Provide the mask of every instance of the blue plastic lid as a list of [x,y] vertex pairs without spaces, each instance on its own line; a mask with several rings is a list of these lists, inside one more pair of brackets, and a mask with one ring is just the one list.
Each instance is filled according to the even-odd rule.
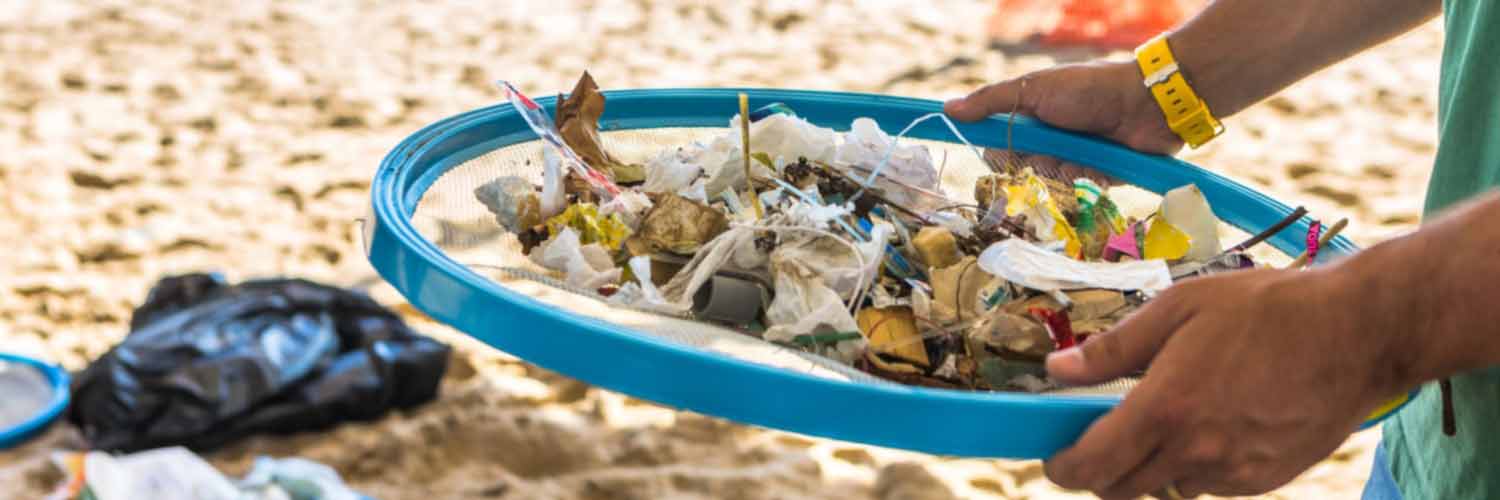
[[0,399],[5,403],[0,406],[0,450],[17,446],[47,427],[65,408],[69,399],[69,376],[61,367],[21,355],[0,352]]
[[[1052,395],[962,391],[835,380],[725,356],[637,332],[620,325],[561,311],[495,282],[460,263],[418,232],[411,219],[426,191],[448,171],[499,148],[537,140],[514,107],[501,104],[446,118],[409,136],[385,157],[373,180],[371,214],[365,219],[364,236],[368,257],[381,276],[424,313],[494,347],[542,367],[611,390],[662,404],[750,424],[823,437],[946,455],[1015,458],[1046,458],[1075,441],[1093,421],[1119,403],[1120,396]],[[872,117],[890,134],[921,116],[941,111],[941,102],[881,95],[765,89],[649,89],[604,92],[608,102],[600,124],[603,131],[676,127],[724,127],[737,111],[738,93],[747,92],[754,107],[781,102],[814,125],[845,131],[856,117]],[[1253,233],[1268,228],[1292,212],[1292,208],[1226,178],[1171,157],[1142,154],[1101,139],[1056,129],[1025,117],[1015,117],[1012,134],[1015,149],[1094,168],[1123,181],[1156,193],[1196,183],[1222,221]],[[1008,115],[957,126],[977,147],[1006,148]],[[1305,217],[1269,239],[1269,243],[1288,255],[1301,252],[1311,219]],[[956,143],[946,125],[934,119],[914,127],[907,137]],[[1337,237],[1319,254],[1319,261],[1358,250],[1347,238]],[[537,102],[551,114],[556,98],[543,98]]]

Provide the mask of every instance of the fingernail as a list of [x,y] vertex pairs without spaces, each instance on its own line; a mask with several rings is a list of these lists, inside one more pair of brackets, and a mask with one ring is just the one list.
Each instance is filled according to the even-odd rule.
[[1065,373],[1070,374],[1083,372],[1084,362],[1081,349],[1074,347],[1069,348],[1053,352],[1048,354],[1045,361],[1046,368],[1049,373]]

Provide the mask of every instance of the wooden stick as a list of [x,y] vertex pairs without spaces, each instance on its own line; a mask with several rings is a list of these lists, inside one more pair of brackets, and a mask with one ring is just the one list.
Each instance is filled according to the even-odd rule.
[[742,129],[743,159],[743,166],[746,179],[747,188],[752,198],[752,202],[755,212],[756,221],[764,218],[764,210],[753,183],[753,178],[751,166],[750,121],[749,116],[748,95],[742,92],[738,94]]
[[1227,253],[1245,250],[1262,242],[1283,230],[1308,213],[1308,210],[1304,207],[1299,206],[1293,212],[1283,219],[1272,226],[1224,252]]
[[[1345,218],[1339,220],[1323,233],[1319,239],[1319,249],[1323,248],[1346,227],[1349,219]],[[1285,268],[1289,269],[1293,269],[1305,266],[1308,262],[1308,255],[1305,251],[1300,255]]]

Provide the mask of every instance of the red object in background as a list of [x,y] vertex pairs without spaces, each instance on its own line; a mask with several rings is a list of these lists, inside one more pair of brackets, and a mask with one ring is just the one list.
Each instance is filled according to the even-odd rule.
[[1203,4],[1203,0],[1000,0],[989,24],[991,35],[1006,41],[1016,42],[1033,38],[1043,46],[1088,46],[1110,49],[1131,49],[1143,43],[1152,37],[1175,26]]

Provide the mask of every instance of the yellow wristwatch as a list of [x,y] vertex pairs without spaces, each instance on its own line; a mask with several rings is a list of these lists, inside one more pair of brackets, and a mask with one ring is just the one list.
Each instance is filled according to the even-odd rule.
[[1161,34],[1136,49],[1135,55],[1144,79],[1144,83],[1162,110],[1169,128],[1194,149],[1223,133],[1224,127],[1212,114],[1207,105],[1195,92],[1184,77],[1167,42],[1166,35]]

